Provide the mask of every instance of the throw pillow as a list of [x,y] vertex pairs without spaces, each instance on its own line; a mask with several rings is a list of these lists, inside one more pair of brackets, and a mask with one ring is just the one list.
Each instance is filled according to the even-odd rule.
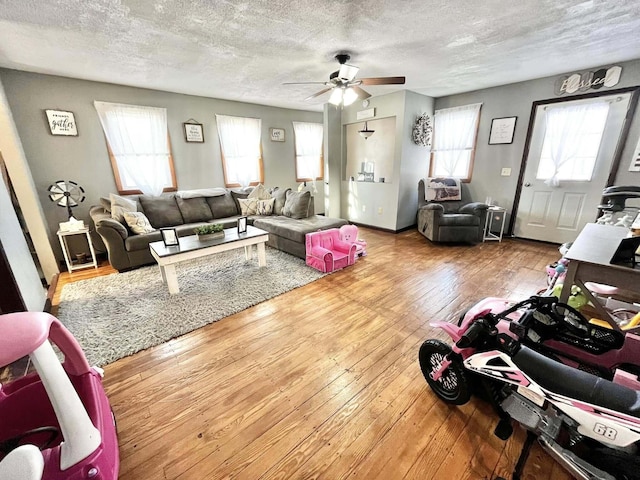
[[257,204],[259,200],[254,198],[247,198],[245,199],[238,199],[241,209],[241,213],[243,216],[252,215],[256,215],[257,209]]
[[240,199],[246,199],[253,189],[254,188],[250,186],[251,190],[247,189],[235,189],[231,191],[231,195],[236,205],[237,210],[236,214],[239,214],[241,210],[240,205],[238,201]]
[[114,194],[110,194],[111,206],[111,214],[112,218],[122,223],[126,223],[123,214],[126,212],[137,212],[137,207],[136,202]]
[[311,199],[311,194],[309,191],[301,192],[296,192],[289,190],[286,194],[286,200],[282,211],[282,215],[296,219],[308,218],[309,207]]
[[256,214],[261,216],[265,216],[272,215],[275,200],[276,199],[272,198],[268,200],[257,200]]
[[273,213],[275,215],[282,215],[282,210],[284,206],[286,199],[286,193],[292,189],[284,189],[276,187],[271,190],[271,196],[275,199]]
[[108,198],[102,197],[101,196],[99,200],[100,204],[107,213],[111,213],[111,200]]
[[141,212],[124,212],[123,215],[126,222],[131,229],[135,234],[144,234],[153,232],[155,230],[151,225],[149,221],[145,215]]
[[267,190],[262,184],[258,184],[248,196],[247,198],[255,198],[261,200],[267,200],[271,198],[270,194]]

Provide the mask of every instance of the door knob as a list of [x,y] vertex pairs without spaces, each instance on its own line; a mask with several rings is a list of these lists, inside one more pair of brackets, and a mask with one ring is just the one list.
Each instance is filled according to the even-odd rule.
[[531,183],[527,182],[524,184],[524,187],[530,187],[531,185]]

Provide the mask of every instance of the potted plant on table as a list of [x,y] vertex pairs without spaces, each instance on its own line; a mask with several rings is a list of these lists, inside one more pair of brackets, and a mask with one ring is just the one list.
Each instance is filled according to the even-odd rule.
[[204,241],[219,238],[223,238],[225,235],[224,229],[222,224],[208,224],[195,228],[194,231],[199,241]]

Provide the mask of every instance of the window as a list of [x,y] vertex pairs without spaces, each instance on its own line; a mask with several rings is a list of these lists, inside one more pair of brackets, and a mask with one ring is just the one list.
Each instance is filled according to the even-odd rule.
[[566,106],[548,107],[545,111],[546,126],[541,155],[536,178],[542,180],[549,186],[558,186],[560,180],[577,181],[590,181],[594,170],[609,110],[609,103],[602,101],[575,104]]
[[98,113],[106,138],[118,191],[122,194],[143,193],[158,196],[164,190],[176,190],[177,187],[167,128],[167,116],[166,109],[160,108],[102,102],[96,101],[94,105]]
[[259,183],[264,183],[264,176],[260,141],[261,137],[261,119],[230,116],[216,115],[216,119],[220,142],[225,183],[226,187],[257,185]]
[[295,139],[295,155],[296,181],[299,182],[320,180],[323,179],[323,124],[313,123],[293,122],[294,135]]
[[440,110],[436,110],[434,117],[434,142],[431,159],[429,175],[433,177],[438,176],[455,177],[470,182],[472,172],[481,103],[464,106]]

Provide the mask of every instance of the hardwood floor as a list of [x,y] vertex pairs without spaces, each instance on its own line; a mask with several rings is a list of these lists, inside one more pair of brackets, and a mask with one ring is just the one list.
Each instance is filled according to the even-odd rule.
[[[475,399],[461,407],[448,407],[430,391],[419,369],[416,353],[424,339],[445,336],[428,325],[431,320],[452,320],[482,297],[497,295],[520,300],[546,285],[544,267],[558,258],[557,246],[511,239],[472,246],[433,245],[415,230],[393,234],[362,228],[360,236],[368,241],[368,255],[348,268],[171,341],[108,365],[104,382],[118,421],[122,479],[410,479],[486,479],[501,476],[509,479],[525,436],[521,429],[505,443],[492,434],[498,420],[489,405]],[[536,444],[522,476],[528,479],[571,478]],[[114,272],[109,267],[61,275],[54,301],[57,306],[61,287],[75,279]]]

